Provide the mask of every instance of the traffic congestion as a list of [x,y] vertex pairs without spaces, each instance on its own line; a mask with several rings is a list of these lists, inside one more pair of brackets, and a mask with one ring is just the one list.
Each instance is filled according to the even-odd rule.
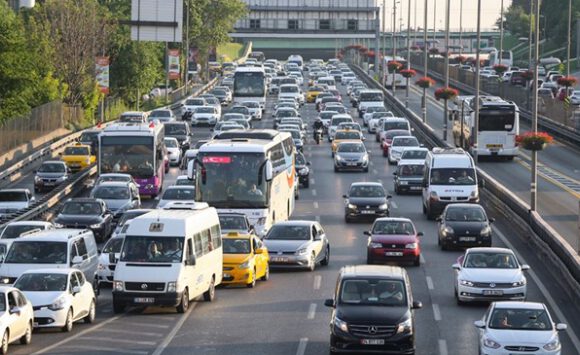
[[34,199],[62,184],[73,174],[96,165],[97,174],[80,195],[63,202],[47,221],[8,222],[0,232],[0,321],[1,353],[42,353],[67,354],[76,352],[141,354],[226,353],[270,354],[373,353],[398,354],[573,354],[575,346],[566,336],[567,325],[541,290],[543,286],[527,275],[532,269],[505,238],[506,226],[496,227],[498,217],[483,203],[480,192],[483,182],[479,179],[472,156],[462,148],[428,148],[406,117],[397,117],[386,104],[382,90],[372,89],[339,59],[306,61],[298,54],[281,61],[255,53],[242,64],[223,63],[219,83],[205,94],[184,99],[176,109],[163,108],[147,112],[125,112],[115,123],[93,129],[64,150],[59,160],[47,160],[35,171],[31,186],[0,190],[0,215],[26,208]]

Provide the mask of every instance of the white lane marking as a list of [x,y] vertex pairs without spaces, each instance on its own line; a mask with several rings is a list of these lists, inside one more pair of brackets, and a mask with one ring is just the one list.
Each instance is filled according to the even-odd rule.
[[117,333],[135,335],[145,336],[154,337],[159,337],[163,335],[159,333],[149,332],[137,331],[133,331],[122,329],[114,329],[108,328],[106,329],[102,329],[98,332],[101,333],[103,332],[108,333]]
[[296,354],[297,355],[304,355],[305,353],[308,341],[308,338],[301,338],[299,342],[298,348]]
[[320,222],[321,218],[320,216],[315,216],[315,220],[318,222]]
[[373,169],[372,172],[373,174],[377,175],[378,173],[377,169]]
[[435,321],[439,321],[441,320],[441,316],[440,309],[438,305],[439,304],[432,304],[432,307]]
[[434,286],[432,278],[430,276],[426,276],[426,282],[429,290],[433,290],[434,288]]
[[156,344],[156,342],[152,341],[133,340],[123,339],[119,339],[108,337],[94,337],[88,336],[90,337],[82,337],[82,340],[93,340],[98,341],[102,343],[111,342],[115,342],[129,344],[147,345],[151,346]]
[[319,208],[319,205],[317,201],[314,201],[313,204],[314,208],[317,209]]
[[383,184],[383,180],[381,179],[376,180],[379,182],[377,183]]
[[390,201],[390,207],[394,209],[398,209],[398,206],[396,202],[394,201]]
[[309,181],[310,185],[315,185],[315,179],[314,178],[310,178],[310,183]]
[[[103,347],[102,345],[98,345],[98,350],[104,352],[116,353],[117,354],[122,353],[126,354],[145,355],[149,353],[148,351],[144,351],[124,349],[113,348]],[[79,349],[88,350],[93,350],[93,352],[96,348],[95,346],[83,345],[68,345],[61,348],[63,349],[68,348],[72,350],[81,350]]]
[[312,157],[312,153],[313,152],[309,151],[308,150],[307,155],[310,159]]
[[321,279],[322,279],[321,275],[316,275],[314,278],[314,284],[313,286],[314,290],[319,290],[321,286]]
[[421,264],[425,264],[426,263],[426,259],[424,257],[422,253],[420,256],[420,262]]
[[[566,333],[576,348],[580,350],[580,341],[577,335],[570,322],[569,323],[564,314],[558,305],[552,297],[548,290],[534,271],[531,269],[525,272],[532,278],[534,282],[538,287],[540,291],[549,304],[553,310],[556,316],[562,323],[566,323],[568,326]],[[495,233],[499,236],[503,243],[507,245],[509,249],[513,251],[519,260],[523,264],[528,264],[525,260],[512,244],[500,230],[496,227],[492,227]]]
[[310,320],[315,318],[316,311],[317,305],[315,303],[311,303],[309,308],[307,316],[308,317],[306,318]]
[[73,340],[95,331],[104,326],[122,317],[124,315],[119,315],[102,322],[98,324],[93,327],[86,329],[74,335],[70,336],[63,340],[53,344],[38,351],[31,355],[36,355],[45,353],[70,342]]
[[440,339],[438,340],[439,346],[439,355],[448,355],[448,352],[447,343],[445,339]]
[[371,162],[369,162],[369,166],[374,166],[374,164],[371,160]]
[[163,352],[173,339],[184,323],[190,314],[197,305],[197,302],[190,303],[189,309],[186,313],[182,314],[178,321],[176,322],[174,327],[170,332],[156,348],[152,355],[159,355],[163,353]]
[[313,189],[311,190],[312,196],[317,196],[317,193],[315,189]]
[[155,324],[149,323],[131,322],[125,322],[122,324],[131,325],[132,325],[136,327],[142,327],[140,326],[148,327],[164,329],[166,329],[170,327],[169,325]]

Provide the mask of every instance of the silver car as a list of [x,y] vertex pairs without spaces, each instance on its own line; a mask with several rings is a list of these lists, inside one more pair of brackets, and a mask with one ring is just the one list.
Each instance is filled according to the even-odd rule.
[[334,157],[334,171],[337,172],[345,170],[355,170],[368,172],[369,168],[369,155],[364,144],[361,142],[344,142],[338,144]]
[[95,186],[91,192],[89,197],[100,199],[104,201],[108,210],[110,210],[113,215],[114,221],[118,220],[126,211],[141,207],[141,202],[139,193],[130,182],[104,182]]
[[314,272],[317,264],[328,265],[330,258],[330,244],[322,227],[318,222],[302,220],[291,220],[277,223],[271,227],[264,239],[264,243],[268,249],[270,257],[270,267],[295,268],[304,268]]

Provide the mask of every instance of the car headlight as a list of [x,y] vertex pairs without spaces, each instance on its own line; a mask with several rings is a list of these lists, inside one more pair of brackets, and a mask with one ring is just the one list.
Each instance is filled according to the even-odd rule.
[[335,155],[335,159],[338,161],[342,161],[343,159],[340,155],[336,154]]
[[239,265],[239,268],[242,269],[248,269],[250,266],[250,260],[247,261]]
[[49,309],[55,311],[61,310],[65,308],[66,303],[66,299],[64,295],[63,295],[59,297],[52,303],[52,304],[48,306]]
[[374,249],[378,248],[382,248],[382,243],[373,242],[369,242],[368,245],[369,247]]
[[56,229],[57,228],[64,228],[64,225],[56,222],[53,222],[53,223]]
[[512,283],[512,286],[515,287],[525,286],[527,283],[527,282],[526,278],[523,278],[522,280],[515,282]]
[[461,285],[472,287],[474,284],[473,282],[466,280],[461,280],[459,281]]
[[442,234],[445,235],[453,235],[454,233],[454,232],[453,228],[449,226],[445,226],[442,231]]
[[351,204],[350,203],[346,206],[350,209],[356,210],[357,208],[357,206],[353,204]]
[[334,317],[334,325],[339,329],[344,332],[348,332],[348,326],[346,322],[342,320],[337,317]]
[[90,164],[90,157],[87,157],[85,160],[86,163],[89,164]]
[[478,199],[479,196],[478,191],[479,190],[475,190],[471,192],[470,197],[471,200]]
[[300,248],[302,249],[298,249],[295,253],[297,255],[304,255],[308,253],[308,248]]
[[543,346],[544,349],[548,351],[555,351],[559,349],[560,349],[561,345],[558,338],[555,338],[548,343]]
[[402,185],[408,185],[408,181],[399,181],[399,184]]
[[480,233],[481,236],[487,236],[491,235],[491,231],[492,231],[490,227],[491,226],[487,226],[483,228]]
[[307,167],[303,167],[305,168],[301,168],[299,171],[299,174],[302,175],[307,175],[309,173],[309,169]]
[[104,264],[100,263],[98,265],[98,269],[99,271],[103,271],[107,268],[106,267]]
[[389,208],[388,204],[386,203],[380,205],[379,204],[378,209],[383,210],[385,210]]
[[430,194],[430,199],[434,200],[438,200],[438,196],[436,192],[434,191],[433,190]]
[[493,340],[489,338],[485,337],[483,340],[483,345],[488,348],[490,348],[497,349],[501,347],[501,345]]
[[416,242],[414,243],[409,243],[405,245],[405,249],[417,249],[418,245]]
[[102,223],[96,223],[98,224],[94,224],[90,225],[90,228],[94,228],[96,229],[101,227],[102,225]]
[[42,179],[38,176],[34,176],[34,180],[36,184],[37,183],[42,182]]
[[168,282],[167,287],[167,292],[172,292],[170,293],[177,292],[178,284],[178,282],[176,281],[174,282]]
[[367,162],[368,160],[368,155],[363,155],[362,158],[362,162]]
[[10,284],[10,277],[8,276],[0,276],[0,283],[3,284]]
[[124,291],[123,281],[114,281],[113,284],[113,289],[116,291],[120,292]]
[[412,333],[413,329],[412,324],[412,319],[410,318],[405,321],[401,323],[398,324],[397,329],[397,334],[406,333]]

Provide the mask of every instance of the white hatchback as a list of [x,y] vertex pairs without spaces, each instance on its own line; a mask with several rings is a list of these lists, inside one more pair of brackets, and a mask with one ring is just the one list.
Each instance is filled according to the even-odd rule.
[[22,292],[14,287],[4,286],[0,286],[0,332],[1,336],[0,353],[7,354],[9,344],[19,340],[21,344],[25,345],[30,344],[32,336],[32,330],[34,315],[32,304],[27,299]]
[[392,140],[391,144],[388,151],[388,158],[389,164],[394,164],[398,162],[401,158],[402,153],[406,148],[415,147],[420,147],[420,144],[416,137],[412,136],[395,136]]

